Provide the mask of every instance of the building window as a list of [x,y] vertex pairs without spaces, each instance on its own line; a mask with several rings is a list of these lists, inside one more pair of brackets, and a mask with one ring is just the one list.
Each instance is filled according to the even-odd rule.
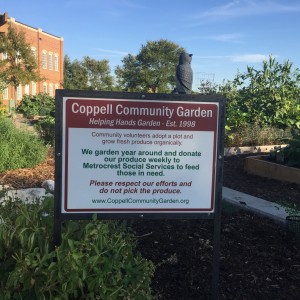
[[32,82],[32,95],[35,96],[36,94],[36,83],[34,82]]
[[55,54],[54,59],[54,65],[55,71],[58,71],[58,54]]
[[28,95],[29,95],[29,84],[26,84],[25,86],[24,93]]
[[49,95],[52,96],[53,96],[53,85],[51,82],[49,85]]
[[36,50],[33,46],[31,49],[31,51],[33,56],[36,60]]
[[47,83],[43,83],[43,93],[47,93]]
[[53,70],[53,57],[52,53],[49,53],[48,58],[48,64],[49,70]]
[[43,69],[47,69],[47,52],[44,50],[43,49],[42,56],[42,67]]
[[16,64],[20,64],[21,60],[21,56],[19,51],[17,51],[16,56]]
[[17,88],[17,100],[21,100],[22,98],[22,85],[19,85]]
[[3,98],[4,100],[8,100],[8,87],[7,87],[3,89]]

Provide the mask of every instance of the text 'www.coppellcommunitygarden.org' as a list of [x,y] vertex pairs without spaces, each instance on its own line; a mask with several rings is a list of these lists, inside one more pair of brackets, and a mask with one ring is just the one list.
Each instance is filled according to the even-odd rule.
[[126,204],[157,204],[155,205],[164,204],[184,204],[188,205],[189,203],[189,199],[175,199],[171,198],[167,199],[162,198],[142,199],[136,199],[130,198],[120,199],[109,198],[105,199],[92,199],[92,203],[97,204],[111,204],[115,205]]

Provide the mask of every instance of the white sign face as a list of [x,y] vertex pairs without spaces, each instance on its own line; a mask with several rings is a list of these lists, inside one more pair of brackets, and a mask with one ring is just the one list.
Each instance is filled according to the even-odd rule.
[[218,103],[154,101],[98,99],[63,98],[63,114],[62,199],[61,213],[70,213],[177,213],[214,212],[218,116]]

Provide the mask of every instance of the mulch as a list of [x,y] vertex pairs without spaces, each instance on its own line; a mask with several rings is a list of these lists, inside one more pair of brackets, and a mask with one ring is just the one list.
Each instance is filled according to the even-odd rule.
[[[222,212],[221,227],[220,284],[219,299],[259,299],[300,299],[300,241],[285,230],[285,228],[273,221],[229,205],[224,205]],[[152,285],[156,299],[171,300],[211,299],[212,256],[213,242],[213,220],[139,220],[129,221],[130,225],[136,233],[137,249],[148,259],[153,261],[157,265]],[[300,208],[300,185],[290,184],[246,174],[243,169],[245,155],[227,157],[224,159],[223,178],[224,186],[274,202],[288,201]],[[54,179],[54,164],[53,151],[50,150],[47,160],[35,168],[10,171],[0,174],[0,183],[15,188],[41,187],[41,183],[47,179]]]
[[223,185],[229,188],[237,190],[251,195],[257,197],[273,202],[282,203],[282,202],[287,203],[294,205],[300,210],[300,186],[299,184],[283,182],[279,181],[248,174],[244,172],[244,164],[245,158],[251,154],[241,155],[225,157],[224,159],[223,176]]
[[13,170],[8,171],[0,174],[0,185],[6,185],[8,188],[13,189],[37,188],[40,188],[44,180],[54,180],[54,152],[52,147],[48,151],[48,155],[44,161],[33,168],[28,168]]

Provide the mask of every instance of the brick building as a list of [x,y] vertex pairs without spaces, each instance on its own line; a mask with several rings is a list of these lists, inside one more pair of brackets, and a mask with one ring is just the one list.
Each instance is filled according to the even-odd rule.
[[[39,28],[35,28],[17,21],[6,13],[2,15],[0,13],[0,32],[6,32],[10,23],[17,31],[23,31],[25,34],[26,42],[31,45],[31,49],[37,60],[41,76],[46,78],[46,80],[41,82],[31,82],[30,84],[23,86],[19,86],[17,90],[17,99],[20,101],[25,94],[34,95],[41,93],[46,93],[51,96],[55,96],[55,89],[62,88],[63,78],[63,38],[48,33]],[[14,90],[13,86],[9,86],[3,90],[0,96],[3,104],[10,107],[15,107],[14,98]],[[0,59],[5,59],[5,53],[0,53]]]

